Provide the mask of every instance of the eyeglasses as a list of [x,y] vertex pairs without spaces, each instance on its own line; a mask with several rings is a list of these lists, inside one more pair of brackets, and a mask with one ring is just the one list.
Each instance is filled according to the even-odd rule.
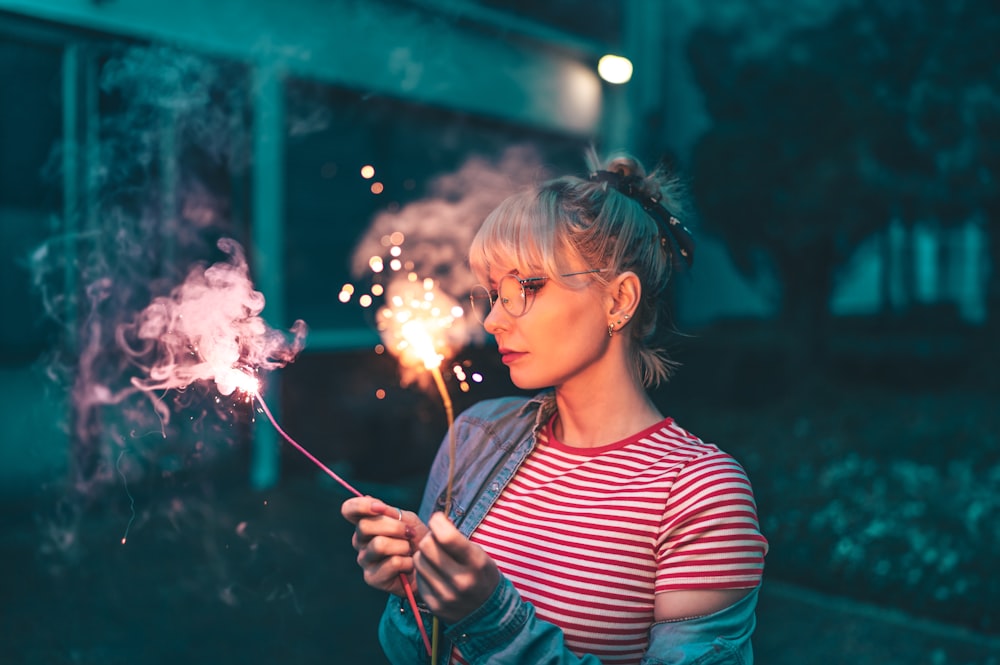
[[[536,294],[550,277],[535,277],[521,278],[512,273],[501,277],[495,290],[490,290],[482,285],[478,285],[471,290],[470,295],[471,308],[477,319],[483,324],[498,300],[509,315],[516,318],[525,314],[530,307]],[[602,272],[606,269],[592,269],[583,271],[568,273],[559,276],[565,277]]]

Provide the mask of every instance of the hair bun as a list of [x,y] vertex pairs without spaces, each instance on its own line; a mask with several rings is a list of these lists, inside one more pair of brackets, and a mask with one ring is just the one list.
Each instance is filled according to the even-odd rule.
[[640,193],[657,201],[661,198],[660,185],[656,178],[650,178],[645,168],[636,158],[626,155],[619,156],[609,159],[604,168],[607,171],[619,174],[630,183],[631,188]]
[[640,178],[645,179],[647,175],[646,171],[641,164],[634,158],[627,156],[619,156],[609,160],[605,167],[606,170],[619,173],[624,176],[636,176]]

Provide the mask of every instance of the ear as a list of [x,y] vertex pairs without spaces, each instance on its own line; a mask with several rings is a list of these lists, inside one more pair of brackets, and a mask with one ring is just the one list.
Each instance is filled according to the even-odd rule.
[[634,272],[626,271],[619,275],[609,283],[608,292],[610,297],[609,322],[626,321],[632,317],[640,302],[642,286],[638,277]]

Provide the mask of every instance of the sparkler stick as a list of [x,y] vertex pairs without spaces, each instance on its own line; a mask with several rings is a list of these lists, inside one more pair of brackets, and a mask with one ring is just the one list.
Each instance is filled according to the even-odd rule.
[[[429,278],[419,281],[413,273],[404,281],[391,282],[388,305],[378,311],[379,329],[388,348],[399,357],[404,369],[421,365],[430,372],[441,396],[446,411],[449,436],[449,466],[445,510],[449,511],[452,498],[455,447],[454,418],[452,402],[441,373],[440,366],[455,339],[464,337],[459,324],[463,311],[442,292],[435,289],[434,280]],[[437,616],[432,618],[431,663],[435,665],[439,662],[440,624]]]
[[[455,454],[455,435],[453,427],[454,416],[452,403],[441,373],[439,365],[435,365],[430,370],[442,398],[447,415],[449,438],[449,466],[446,491],[445,510],[450,511],[453,481],[453,473]],[[431,665],[438,664],[440,627],[438,618],[434,616],[432,620]]]
[[453,428],[454,417],[452,402],[448,391],[444,383],[442,374],[439,366],[435,366],[431,371],[440,394],[446,411],[448,425],[449,439],[449,465],[445,504],[446,510],[450,510],[451,499],[453,487],[453,475],[455,456],[455,434]]
[[[254,389],[247,391],[249,395],[257,400],[266,416],[276,430],[283,438],[328,475],[355,496],[362,497],[362,493],[325,465],[317,458],[285,432],[277,422],[258,390]],[[413,591],[408,579],[403,573],[399,576],[412,611],[416,619],[425,647],[430,654],[433,650],[433,646],[429,640]]]
[[292,445],[329,476],[357,497],[363,497],[362,493],[325,465],[306,449],[289,436],[276,421],[268,407],[259,392],[255,391],[251,393],[251,397],[256,399],[259,403],[264,413],[276,430],[286,441]]

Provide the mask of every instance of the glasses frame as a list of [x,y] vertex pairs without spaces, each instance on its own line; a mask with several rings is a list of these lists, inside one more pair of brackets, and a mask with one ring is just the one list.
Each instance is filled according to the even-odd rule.
[[[489,289],[482,285],[476,285],[469,295],[471,310],[476,319],[485,325],[485,321],[493,310],[497,301],[500,300],[499,289]],[[523,311],[516,313],[511,311],[505,301],[500,301],[504,311],[513,318],[519,318],[528,312],[534,299],[534,295],[537,289],[527,290],[526,287],[537,284],[539,288],[552,277],[546,276],[528,277],[522,278],[514,273],[509,273],[502,276],[497,283],[498,287],[508,277],[513,278],[519,285],[524,306]],[[486,298],[490,304],[490,311],[480,319],[478,314],[477,303],[477,291],[485,292]],[[606,268],[598,268],[562,274],[558,277],[567,277],[606,272]],[[479,300],[483,296],[478,296]]]

